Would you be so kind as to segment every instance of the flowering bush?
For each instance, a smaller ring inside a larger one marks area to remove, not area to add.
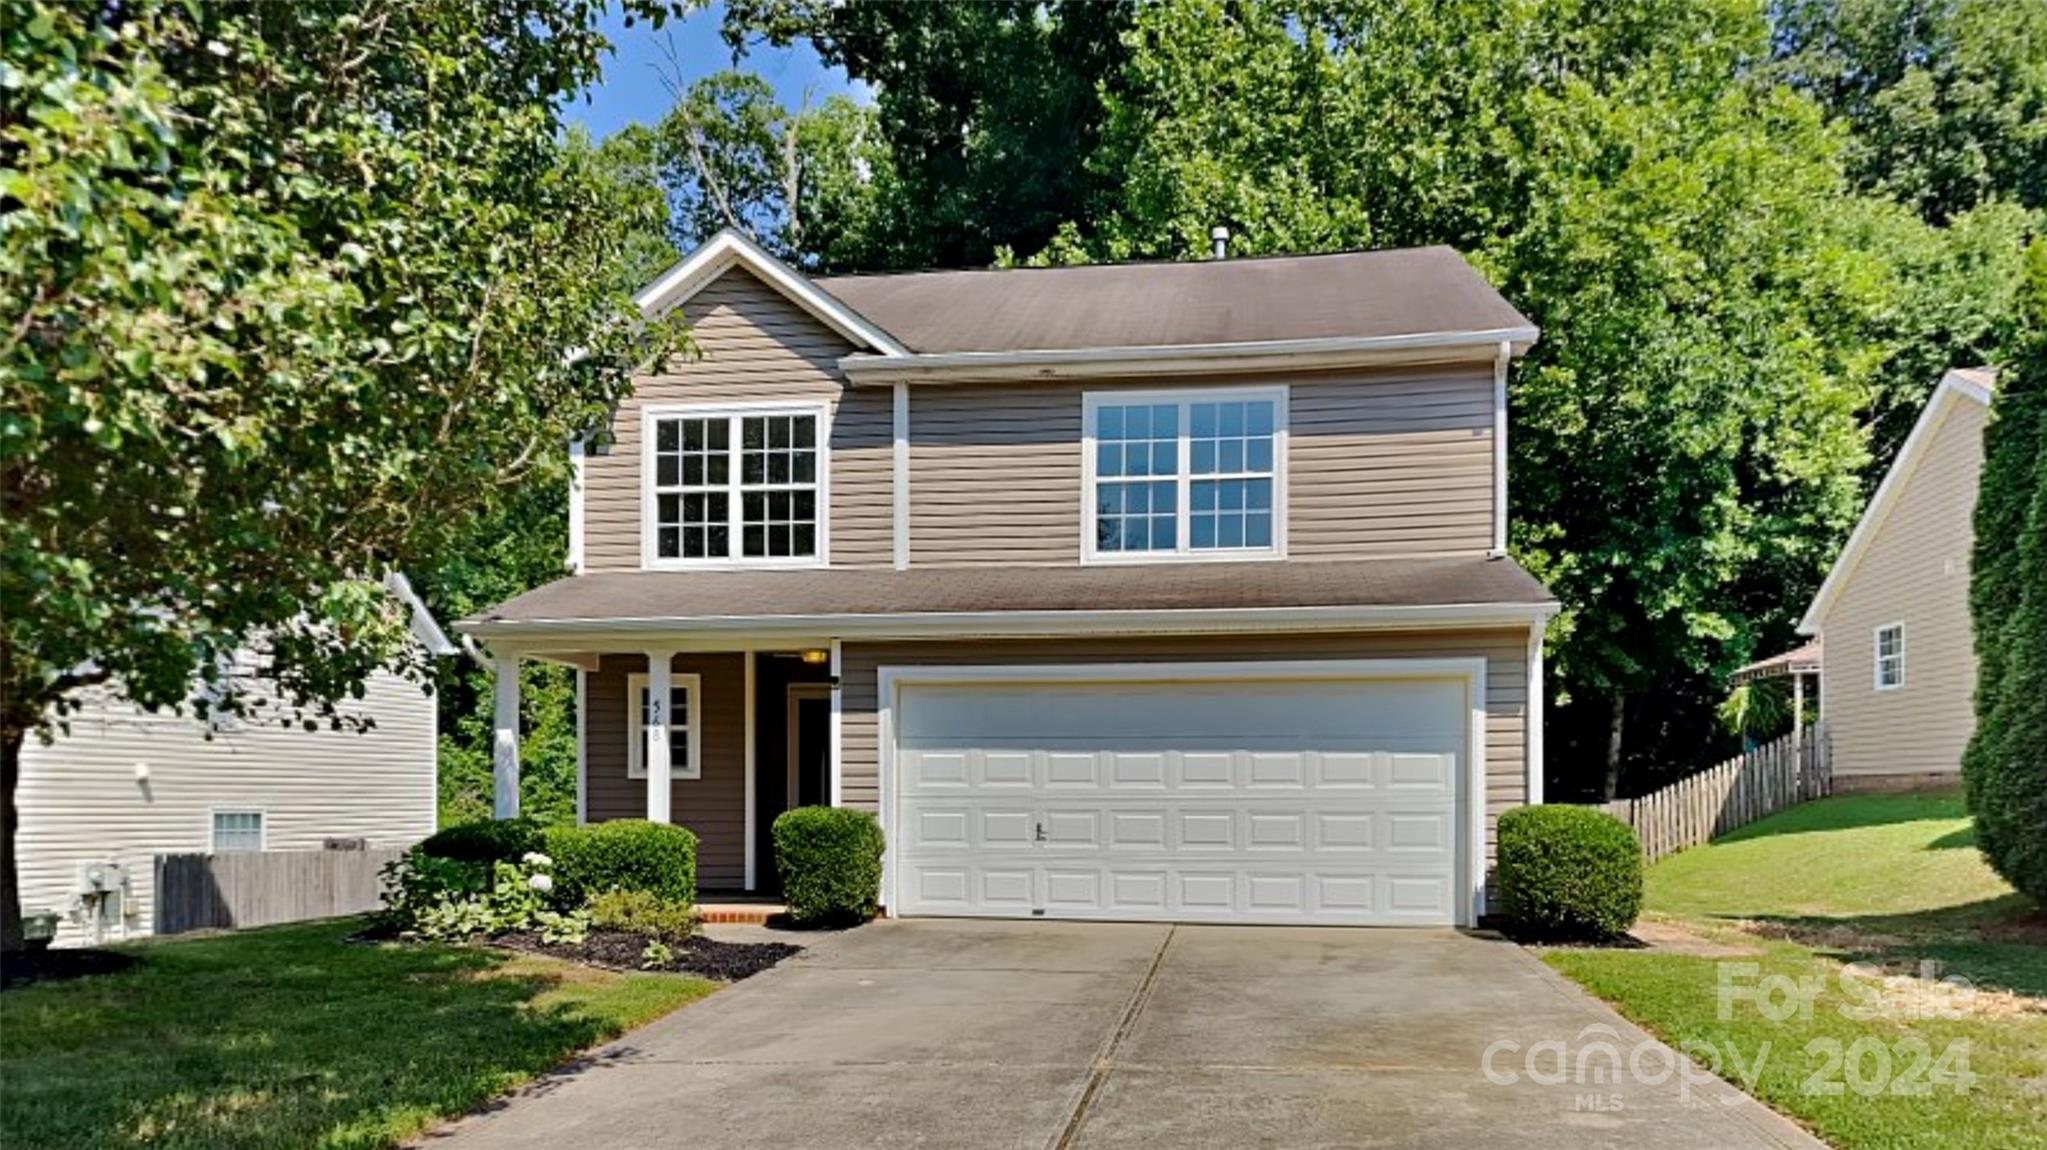
[[[551,909],[546,898],[554,888],[549,856],[529,851],[516,863],[500,861],[490,865],[488,886],[484,885],[479,864],[436,858],[416,850],[386,869],[386,913],[404,936],[449,941],[514,930],[537,929],[546,943],[579,944],[588,936],[589,912],[580,909],[565,913]]]

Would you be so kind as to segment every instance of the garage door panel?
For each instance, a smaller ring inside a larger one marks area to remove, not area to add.
[[[1231,922],[1450,923],[1457,917],[1459,819],[1466,710],[1464,684],[1446,680],[1158,683],[906,685],[896,699],[898,790],[898,912]]]

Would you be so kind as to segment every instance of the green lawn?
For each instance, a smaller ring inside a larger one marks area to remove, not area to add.
[[[711,992],[717,983],[670,975],[613,974],[542,958],[459,947],[350,944],[341,941],[361,924],[351,921],[270,928],[214,938],[136,944],[137,966],[115,973],[0,992],[0,1140],[10,1147],[342,1148],[388,1146],[553,1067],[570,1055]]]
[[[1808,803],[1650,868],[1646,912],[1736,952],[1714,958],[1654,951],[1558,949],[1544,959],[1672,1044],[1703,1043],[1761,1067],[1751,1091],[1843,1150],[2039,1147],[2047,1144],[2047,922],[1982,863],[1958,798],[1868,795]],[[1940,976],[1961,976],[1982,989],[1960,1018],[1943,1018],[1924,1008],[1954,1001],[1915,994],[1924,984],[1900,980],[1876,998],[1861,997],[1841,979],[1844,962],[1866,963],[1891,976],[1919,971],[1930,960]],[[1745,997],[1723,1005],[1722,985],[1752,986],[1775,974],[1813,986],[1812,1009],[1777,1022]],[[1843,1010],[1872,1005],[1891,1007],[1888,1015],[1857,1020]],[[1953,1075],[1965,1061],[1973,1080],[1964,1090]],[[1740,1074],[1723,1059],[1727,1077]]]

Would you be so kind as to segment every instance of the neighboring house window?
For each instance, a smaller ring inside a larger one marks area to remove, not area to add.
[[[674,779],[696,779],[701,777],[699,750],[699,721],[695,710],[700,677],[692,674],[673,674],[666,720],[670,761],[670,777]],[[628,697],[631,710],[630,737],[627,757],[629,778],[645,778],[646,729],[651,719],[649,712],[648,675],[636,674],[628,676]]]
[[[1283,552],[1287,391],[1283,388],[1088,393],[1085,402],[1087,558],[1094,561],[1170,558],[1233,558],[1275,556]]]
[[[214,811],[212,818],[212,853],[258,852],[264,849],[264,815],[258,811],[223,811]]]
[[[1904,629],[1902,623],[1876,628],[1874,639],[1874,685],[1877,690],[1895,689],[1904,685]]]
[[[816,408],[676,413],[649,411],[649,562],[658,565],[812,563],[822,555],[824,539],[824,411]]]

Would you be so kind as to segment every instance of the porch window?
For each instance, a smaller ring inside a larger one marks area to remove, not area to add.
[[[1283,555],[1287,391],[1282,387],[1088,393],[1084,402],[1088,530],[1086,557],[1089,561],[1256,558]]]
[[[814,407],[648,413],[649,565],[808,564],[818,561],[824,549],[824,411]]]
[[[701,775],[698,719],[695,708],[701,676],[677,673],[672,675],[670,699],[666,712],[671,779],[698,779]],[[635,674],[628,677],[629,731],[627,760],[629,778],[645,779],[646,730],[651,720],[647,674]]]

